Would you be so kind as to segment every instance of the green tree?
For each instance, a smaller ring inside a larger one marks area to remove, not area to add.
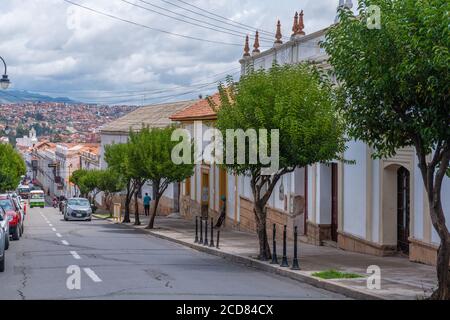
[[[80,196],[85,197],[89,191],[85,187],[82,180],[87,173],[88,171],[84,169],[80,169],[73,172],[69,180],[72,183],[77,187],[80,193]]]
[[[25,175],[26,171],[26,166],[24,161],[17,151],[13,149],[12,145],[6,144],[0,144],[0,192],[4,192],[14,190],[18,187],[22,175]]]
[[[359,6],[359,15],[356,19],[349,10],[340,11],[340,23],[330,28],[327,33],[324,45],[337,78],[341,85],[339,89],[339,107],[348,123],[350,135],[367,143],[375,149],[375,157],[393,156],[399,148],[414,146],[417,154],[418,164],[427,193],[432,223],[441,240],[437,261],[438,289],[433,293],[432,298],[439,299],[450,299],[450,277],[449,272],[450,238],[441,200],[441,189],[443,180],[449,169],[450,149],[450,104],[449,100],[450,66],[449,0],[404,0],[400,1],[386,0],[362,0]],[[381,29],[371,29],[367,28],[367,19],[370,15],[366,9],[371,5],[377,5],[381,10]]]
[[[133,195],[135,191],[135,187],[133,177],[133,173],[130,168],[132,161],[130,161],[131,146],[128,142],[124,144],[115,144],[109,145],[105,147],[105,160],[108,164],[109,169],[110,167],[114,172],[119,172],[122,177],[125,184],[126,189],[125,206],[125,213],[123,223],[130,223],[130,206]]]
[[[267,215],[267,203],[276,185],[282,176],[295,170],[315,163],[330,161],[337,158],[344,151],[343,126],[335,112],[332,96],[331,84],[310,65],[300,64],[299,65],[279,66],[275,65],[268,71],[250,71],[236,85],[229,81],[227,87],[220,86],[221,106],[218,110],[217,128],[221,131],[225,140],[235,141],[228,129],[246,131],[252,129],[256,130],[257,140],[250,143],[250,139],[245,139],[245,160],[241,165],[237,158],[239,152],[234,152],[234,164],[227,162],[225,166],[230,173],[250,176],[255,217],[259,242],[259,259],[264,260],[270,259],[271,254],[268,242],[266,225]],[[265,175],[263,171],[267,166],[258,152],[256,161],[250,161],[250,151],[264,148],[266,147],[272,155],[279,150],[279,166],[272,175]],[[265,134],[260,134],[260,129],[279,130],[279,141],[273,140],[271,134],[264,143]],[[244,146],[237,145],[238,150]]]
[[[112,202],[114,195],[120,192],[125,189],[125,182],[122,175],[118,172],[110,168],[106,169],[108,170],[103,170],[101,174],[101,178],[99,181],[98,189],[105,193],[104,194],[105,203],[107,210],[111,212]]]
[[[135,154],[133,157],[140,168],[140,177],[145,181],[151,181],[155,196],[154,203],[149,223],[147,229],[153,229],[156,215],[161,198],[171,183],[180,182],[193,175],[194,164],[183,164],[177,165],[172,160],[172,151],[179,143],[171,140],[172,134],[176,128],[174,127],[169,127],[165,128],[144,128],[138,133],[130,135],[130,142],[137,148],[133,150]]]

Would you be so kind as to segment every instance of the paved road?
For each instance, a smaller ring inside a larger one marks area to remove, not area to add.
[[[0,275],[0,299],[341,299],[345,297],[285,278],[251,269],[157,238],[133,229],[100,220],[89,222],[65,222],[57,210],[52,208],[38,209],[31,209],[27,217],[25,234],[19,242],[12,242],[7,254],[6,271]],[[81,290],[71,290],[67,289],[68,270],[69,266],[76,266],[74,270],[80,270]]]

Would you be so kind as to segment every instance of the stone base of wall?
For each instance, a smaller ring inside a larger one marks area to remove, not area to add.
[[[166,216],[174,213],[174,200],[163,196],[160,201],[157,213],[158,216]],[[110,208],[111,212],[113,211],[114,203],[120,203],[121,205],[122,211],[124,211],[125,205],[125,195],[115,195],[112,202],[112,207]],[[144,208],[142,199],[138,199],[138,209],[140,214],[143,215],[144,213]],[[135,203],[133,198],[130,205],[130,214],[135,214]],[[104,199],[99,207],[106,210],[105,202]],[[150,210],[150,214],[153,207],[153,201]]]
[[[181,196],[180,203],[180,215],[185,219],[190,220],[194,220],[196,216],[200,216],[201,214],[201,204],[196,201],[191,199],[190,196]],[[208,215],[208,219],[214,218],[215,223],[219,217],[219,213],[215,210],[209,209]],[[227,225],[227,221],[225,221],[225,226]]]
[[[410,238],[410,261],[415,262],[421,263],[429,265],[436,265],[438,248],[437,246],[431,244],[425,243],[416,239]]]
[[[379,256],[391,256],[397,254],[397,247],[389,245],[379,245],[343,232],[338,232],[338,248],[348,251],[351,251],[370,255]]]
[[[281,240],[283,230],[285,225],[287,226],[287,238],[293,241],[294,235],[294,227],[300,225],[300,221],[303,215],[298,215],[294,216],[284,211],[268,207],[267,210],[267,223],[266,227],[269,237],[271,237],[273,232],[273,225],[276,224],[277,234],[277,238]],[[241,196],[240,199],[240,221],[238,226],[239,230],[256,233],[256,228],[255,215],[253,209],[253,203],[248,199]]]
[[[310,221],[307,221],[307,235],[308,243],[319,246],[323,245],[323,241],[327,240],[331,240],[331,225],[320,224],[316,224]]]

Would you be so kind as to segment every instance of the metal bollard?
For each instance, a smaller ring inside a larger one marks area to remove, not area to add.
[[[217,233],[216,248],[219,249],[221,248],[219,248],[220,234],[220,228],[219,230],[218,228]]]
[[[205,219],[205,234],[204,241],[203,245],[206,246],[208,246],[209,242],[208,241],[208,221],[209,220]]]
[[[210,231],[211,233],[210,238],[211,236],[209,247],[214,247],[214,232],[213,234],[214,228],[214,221],[212,217],[211,220],[211,231]]]
[[[289,264],[287,258],[287,242],[286,244],[287,236],[287,227],[285,224],[283,234],[283,255],[282,260],[281,267],[289,267]]]
[[[201,244],[203,243],[203,221],[202,217],[199,217],[200,223],[200,239],[198,243]]]
[[[294,254],[292,270],[300,270],[297,253],[298,247],[297,248],[298,233],[297,226],[295,226],[294,231]]]
[[[271,264],[279,264],[277,257],[276,246],[276,224],[273,224],[273,247],[272,260]]]
[[[198,233],[198,216],[196,216],[195,219],[195,239],[194,243],[198,243],[199,242]]]

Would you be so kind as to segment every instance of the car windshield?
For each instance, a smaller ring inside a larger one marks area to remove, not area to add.
[[[6,211],[10,210],[14,210],[13,207],[12,202],[8,199],[0,199],[0,206]]]
[[[32,194],[31,197],[33,199],[42,199],[44,198],[44,194],[40,193],[36,194]]]
[[[85,199],[71,199],[68,201],[68,205],[73,206],[89,206],[89,201]]]

